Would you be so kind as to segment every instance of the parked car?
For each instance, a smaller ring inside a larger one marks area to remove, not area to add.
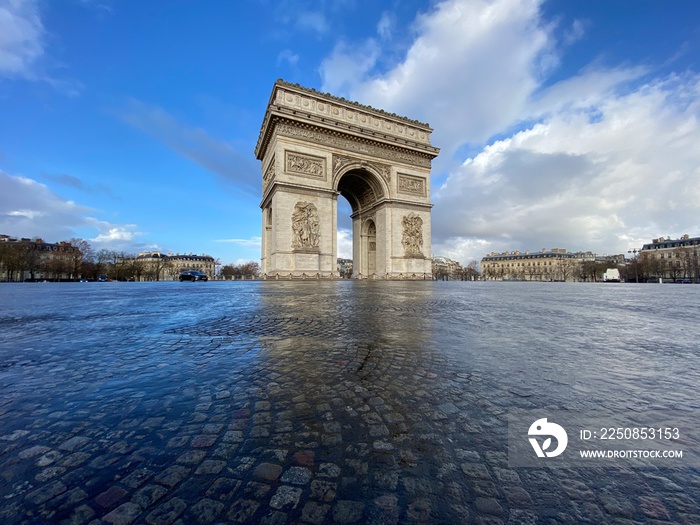
[[[98,282],[106,282],[109,280],[107,276],[108,275],[102,274],[98,276]]]
[[[201,272],[194,270],[184,270],[179,275],[179,282],[186,281],[208,281],[208,276]]]

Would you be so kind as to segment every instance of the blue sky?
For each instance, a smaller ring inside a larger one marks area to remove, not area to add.
[[[700,3],[693,1],[599,0],[287,1],[0,0],[0,233],[56,241],[78,236],[96,247],[135,253],[148,250],[211,254],[225,264],[259,259],[261,172],[253,152],[274,80],[280,78],[432,124],[432,144],[442,149],[432,171],[433,253],[466,262],[494,251],[559,247],[619,254],[659,236],[700,235]],[[350,256],[348,205],[341,205],[339,255]]]

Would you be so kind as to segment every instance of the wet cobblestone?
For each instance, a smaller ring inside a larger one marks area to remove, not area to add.
[[[700,523],[700,471],[692,469],[513,469],[508,466],[506,415],[510,408],[616,409],[657,408],[697,410],[700,373],[694,317],[654,308],[644,286],[624,290],[629,327],[612,334],[591,326],[601,310],[620,308],[620,296],[600,295],[600,288],[567,288],[580,302],[555,296],[547,284],[508,289],[495,283],[305,283],[175,283],[103,283],[0,287],[0,524],[102,524],[343,523],[463,523],[492,525],[594,523],[629,524]],[[664,345],[664,368],[642,366]],[[664,314],[680,333],[671,341],[664,334]]]

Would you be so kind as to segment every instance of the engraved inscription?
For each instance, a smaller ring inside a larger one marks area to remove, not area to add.
[[[399,193],[415,195],[425,197],[426,195],[426,181],[422,178],[404,174],[398,174],[397,181],[397,190]]]
[[[315,157],[288,151],[286,151],[285,162],[285,168],[288,173],[298,174],[325,179],[325,159],[320,157]]]

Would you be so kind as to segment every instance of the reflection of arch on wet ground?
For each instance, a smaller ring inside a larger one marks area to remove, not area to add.
[[[261,304],[279,324],[278,329],[272,329],[261,335],[271,347],[293,351],[295,362],[289,364],[296,367],[303,362],[311,374],[314,368],[324,368],[336,375],[344,369],[366,371],[382,369],[387,372],[394,358],[418,359],[429,347],[426,343],[431,337],[432,323],[425,309],[430,303],[432,292],[426,283],[357,281],[350,280],[315,283],[305,282],[274,283],[262,295]]]
[[[207,351],[193,357],[211,364],[218,362],[230,367],[237,358],[253,359],[259,365],[278,374],[289,374],[307,384],[328,385],[340,381],[363,381],[365,385],[389,381],[394,373],[410,374],[416,362],[437,373],[445,366],[434,341],[439,339],[437,317],[448,317],[454,305],[434,300],[432,283],[401,281],[318,281],[261,282],[257,289],[257,300],[254,308],[231,309],[235,314],[170,330],[166,333],[182,337],[175,345],[185,351],[189,341]],[[206,339],[206,347],[199,344]]]

